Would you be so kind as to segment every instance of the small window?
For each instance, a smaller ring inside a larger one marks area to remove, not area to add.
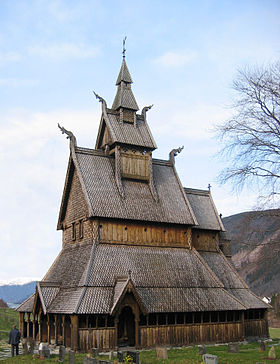
[[[193,314],[191,313],[187,313],[186,316],[186,323],[188,324],[192,324],[193,322]]]
[[[73,241],[76,240],[76,225],[74,221],[72,224],[72,239]]]
[[[175,323],[175,314],[173,313],[168,313],[167,317],[168,321],[168,325],[174,325]]]
[[[88,327],[91,328],[95,328],[96,326],[96,316],[90,315],[88,318]]]
[[[227,321],[229,322],[234,321],[234,312],[232,311],[228,311],[227,314]]]
[[[147,317],[145,315],[141,314],[140,315],[140,320],[139,325],[142,326],[146,326],[147,324]]]
[[[83,220],[79,220],[79,238],[82,239],[83,237]]]
[[[211,322],[218,322],[218,312],[217,311],[213,311],[212,313],[211,311]]]
[[[221,311],[220,313],[219,311],[219,322],[225,322],[226,320],[226,312],[225,311]]]
[[[162,313],[158,315],[158,325],[166,325],[166,315]]]
[[[210,322],[210,313],[208,312],[204,312],[203,315],[203,322],[206,323]]]
[[[114,327],[114,317],[109,315],[107,318],[107,327]]]
[[[156,314],[150,314],[148,320],[148,324],[151,326],[156,325]]]
[[[178,313],[177,316],[177,324],[184,324],[184,313]]]
[[[98,328],[105,327],[106,327],[106,320],[105,316],[100,316],[102,315],[98,316],[97,321],[97,326]]]
[[[201,313],[199,312],[195,312],[194,315],[194,323],[201,323]]]

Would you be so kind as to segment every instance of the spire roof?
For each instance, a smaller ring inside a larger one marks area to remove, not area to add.
[[[122,66],[121,67],[116,83],[116,85],[118,85],[122,82],[121,81],[128,83],[133,83],[132,79],[127,66],[125,60],[125,58],[123,58]]]
[[[117,87],[118,85],[117,93],[114,100],[112,107],[113,110],[116,110],[120,108],[120,107],[136,111],[139,110],[136,100],[131,89],[131,83],[133,83],[132,79],[127,66],[124,57],[122,63],[122,64],[116,83]]]

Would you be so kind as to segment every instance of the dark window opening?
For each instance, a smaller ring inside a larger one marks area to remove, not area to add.
[[[82,239],[83,237],[83,220],[80,220],[79,223],[79,238]]]
[[[107,319],[107,327],[114,327],[114,317],[112,316],[108,316]]]
[[[139,325],[142,326],[146,326],[147,324],[147,317],[145,315],[141,314],[140,313],[140,318]]]
[[[187,313],[186,316],[186,323],[188,324],[192,324],[193,322],[193,314],[191,313]]]
[[[245,311],[244,315],[244,319],[247,320],[248,320],[249,316],[248,311]]]
[[[194,315],[194,323],[201,323],[201,313],[199,312],[195,312]]]
[[[260,310],[260,319],[264,319],[265,315],[265,310]]]
[[[253,310],[249,310],[249,320],[253,319],[254,318],[254,314]]]
[[[172,325],[175,324],[175,314],[173,313],[168,313],[167,317],[167,321],[168,325]]]
[[[76,225],[74,221],[72,224],[72,239],[73,241],[76,240]]]
[[[88,327],[87,326],[87,321],[86,316],[79,316],[79,327],[84,328]]]
[[[203,322],[206,323],[210,322],[210,313],[208,312],[204,312],[203,315]]]
[[[97,326],[100,327],[106,327],[106,321],[105,316],[98,316],[97,321]]]
[[[227,314],[227,321],[230,322],[234,321],[234,312],[232,311],[228,311]]]
[[[90,317],[89,315],[88,322],[88,327],[91,328],[95,328],[96,326],[96,316],[91,315]]]
[[[225,311],[221,311],[220,313],[219,311],[219,322],[226,322],[226,312]]]
[[[159,314],[158,317],[158,325],[166,325],[166,315],[164,314]]]
[[[211,322],[218,322],[219,318],[218,316],[218,312],[216,311],[212,312],[211,313]]]
[[[148,324],[152,326],[152,325],[156,325],[156,314],[150,314],[148,320]]]
[[[184,313],[178,313],[177,316],[177,324],[184,324]]]

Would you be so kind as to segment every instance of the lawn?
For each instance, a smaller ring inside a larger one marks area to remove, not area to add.
[[[274,339],[279,339],[280,341],[280,328],[269,328],[269,333],[271,338]]]
[[[259,352],[259,343],[254,343],[250,344],[241,344],[240,347],[239,353],[235,354],[229,353],[227,351],[227,346],[223,345],[207,347],[207,353],[217,355],[219,364],[224,364],[228,363],[235,364],[255,364],[256,362],[271,363],[271,360],[265,360],[268,354],[268,349],[264,352]],[[176,364],[191,363],[199,364],[203,361],[201,355],[199,355],[197,347],[189,347],[191,348],[172,349],[168,350],[168,360],[156,360],[156,354],[154,350],[144,351],[140,352],[140,361],[146,364],[164,364],[171,363]],[[42,363],[42,361],[31,356],[30,354],[26,356],[22,356],[5,360],[6,363],[35,363]],[[280,364],[280,346],[275,346],[277,358],[273,363]],[[85,354],[76,354],[76,364],[82,364]],[[57,363],[58,357],[54,356],[48,360],[44,360],[44,363]],[[108,360],[107,356],[99,359]],[[277,343],[280,341],[276,341],[273,343]],[[66,364],[68,361],[66,357]]]
[[[18,312],[12,309],[8,308],[0,308],[0,340],[8,340],[8,336],[9,332],[14,324],[18,326],[18,320],[19,315]]]

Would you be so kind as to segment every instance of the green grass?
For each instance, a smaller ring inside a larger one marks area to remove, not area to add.
[[[215,346],[207,347],[207,353],[217,355],[219,364],[255,364],[256,362],[271,363],[271,361],[265,359],[268,355],[269,348],[267,348],[266,352],[259,352],[259,343],[253,343],[251,344],[241,344],[239,348],[239,353],[236,354],[228,353],[226,345]],[[168,350],[168,360],[156,360],[156,354],[154,350],[144,351],[140,352],[140,361],[149,364],[165,364],[169,363],[178,364],[200,364],[202,361],[202,357],[198,353],[198,347],[190,347],[192,348],[172,349]],[[41,363],[42,361],[34,356],[28,355],[7,359],[4,363],[13,363],[17,364],[28,363]],[[280,346],[275,347],[277,358],[273,363],[280,364]],[[82,364],[85,354],[76,354],[76,364]],[[58,356],[52,356],[49,360],[45,359],[43,363],[57,363],[58,360]],[[99,359],[108,360],[107,356]],[[278,344],[278,341],[273,342]],[[66,363],[68,358],[66,357]]]
[[[280,328],[269,328],[269,333],[271,338],[274,339],[279,339],[280,341]]]
[[[7,340],[8,338],[9,331],[11,330],[13,324],[18,326],[19,315],[18,312],[13,309],[9,308],[0,308],[0,340]]]

